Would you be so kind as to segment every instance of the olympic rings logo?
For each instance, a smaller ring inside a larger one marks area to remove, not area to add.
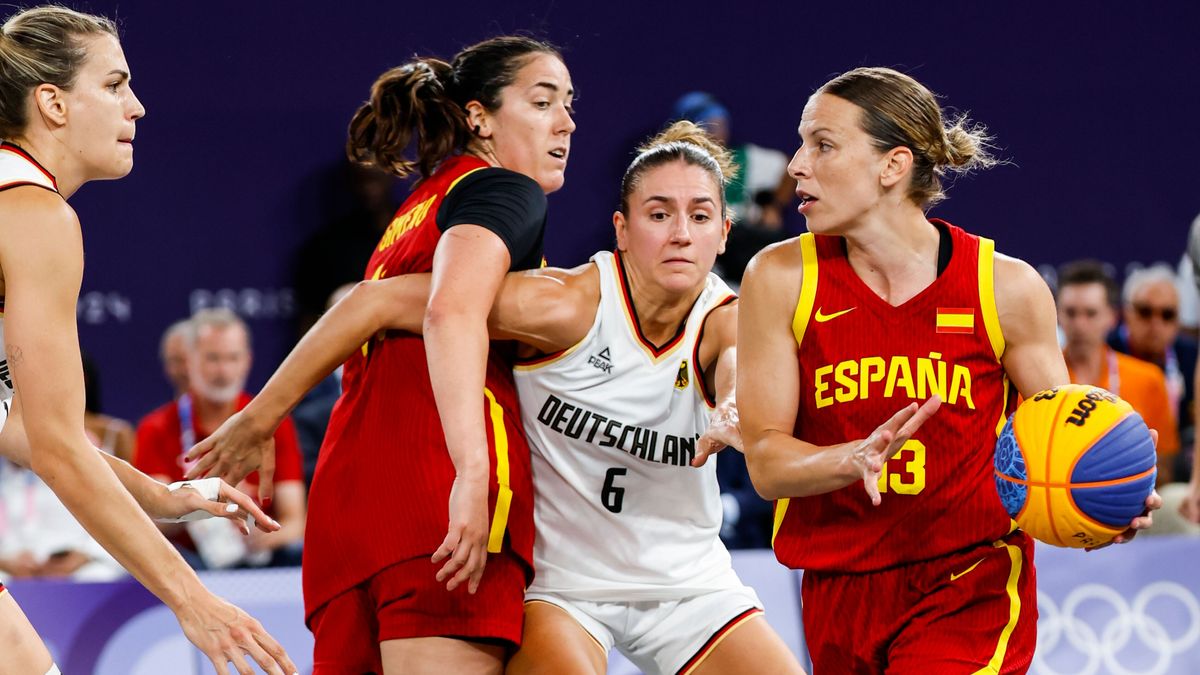
[[[1065,673],[1088,675],[1102,671],[1118,675],[1143,674],[1163,675],[1168,673],[1176,657],[1188,651],[1200,641],[1200,603],[1188,588],[1174,582],[1160,581],[1148,585],[1141,589],[1131,602],[1109,586],[1085,583],[1069,592],[1060,609],[1045,593],[1038,592],[1038,644],[1032,671],[1049,675],[1061,675],[1047,661],[1060,647],[1082,654],[1087,662],[1081,666],[1077,660]],[[1169,627],[1153,614],[1162,615],[1162,603],[1181,605],[1188,617],[1185,630],[1180,630],[1180,622],[1172,621]],[[1122,663],[1122,655],[1129,662],[1131,655],[1143,655],[1137,668],[1131,669]],[[1094,603],[1107,604],[1108,610],[1096,611]],[[1154,662],[1147,666],[1144,662],[1150,656]],[[1158,611],[1149,612],[1152,601]],[[1090,606],[1083,611],[1078,611],[1086,602]],[[1131,642],[1136,638],[1140,646]],[[1096,626],[1107,619],[1102,627]]]

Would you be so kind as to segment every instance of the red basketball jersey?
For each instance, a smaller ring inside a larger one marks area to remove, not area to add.
[[[774,546],[779,561],[793,568],[842,572],[870,571],[932,558],[1006,535],[1011,523],[993,485],[993,447],[1010,402],[1009,384],[999,360],[1004,348],[993,293],[993,243],[943,222],[953,246],[949,264],[931,285],[898,308],[888,304],[867,287],[848,263],[842,238],[804,234],[798,240],[803,260],[802,290],[792,324],[800,361],[800,403],[793,434],[801,440],[823,446],[864,438],[906,404],[925,401],[936,392],[944,401],[940,409],[887,464],[879,483],[883,503],[874,507],[860,481],[828,494],[779,500],[776,504]]]
[[[394,563],[432,554],[444,539],[449,520],[447,502],[455,471],[449,455],[431,387],[422,336],[397,332],[371,341],[345,363],[342,395],[333,409],[311,488],[305,543],[303,582],[307,617],[329,600]],[[528,447],[519,423],[520,417],[511,368],[511,345],[494,342],[488,356],[485,386],[480,398],[492,453],[489,507],[492,518],[488,551],[498,553],[505,539],[531,570],[533,535],[532,494]],[[436,221],[440,204],[462,178],[489,165],[476,157],[458,156],[447,160],[409,196],[382,237],[368,264],[366,279],[430,272],[435,249],[441,235]]]

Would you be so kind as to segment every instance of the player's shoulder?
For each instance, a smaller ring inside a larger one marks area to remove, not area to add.
[[[18,235],[23,238],[35,236],[40,232],[48,231],[53,233],[63,228],[78,228],[79,221],[74,210],[57,192],[34,185],[25,185],[0,191],[0,210],[5,216],[0,222],[0,233]]]
[[[1002,316],[1011,314],[1022,315],[1035,310],[1048,300],[1053,304],[1049,286],[1035,268],[1023,260],[997,252],[993,256],[994,268],[993,272],[995,299],[998,309]]]
[[[742,285],[744,293],[745,285],[757,282],[767,282],[782,277],[792,278],[801,273],[803,265],[803,258],[801,240],[804,235],[774,243],[762,249],[752,258],[744,272]]]

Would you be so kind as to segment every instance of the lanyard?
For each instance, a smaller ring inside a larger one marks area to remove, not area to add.
[[[178,419],[180,424],[180,439],[181,449],[178,461],[179,466],[186,472],[192,463],[185,460],[186,453],[194,446],[196,441],[193,423],[193,412],[192,403],[189,393],[184,393],[179,398],[177,402]]]

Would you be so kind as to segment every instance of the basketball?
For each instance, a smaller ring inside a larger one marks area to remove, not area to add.
[[[1128,528],[1131,520],[1145,511],[1145,501],[1154,488],[1157,470],[1155,445],[1141,416],[1125,401],[1104,389],[1086,385],[1065,385],[1040,392],[1021,404],[1005,425],[997,441],[995,457],[995,480],[1003,506],[1022,529],[1043,542],[1062,547],[1095,547],[1106,543]]]

